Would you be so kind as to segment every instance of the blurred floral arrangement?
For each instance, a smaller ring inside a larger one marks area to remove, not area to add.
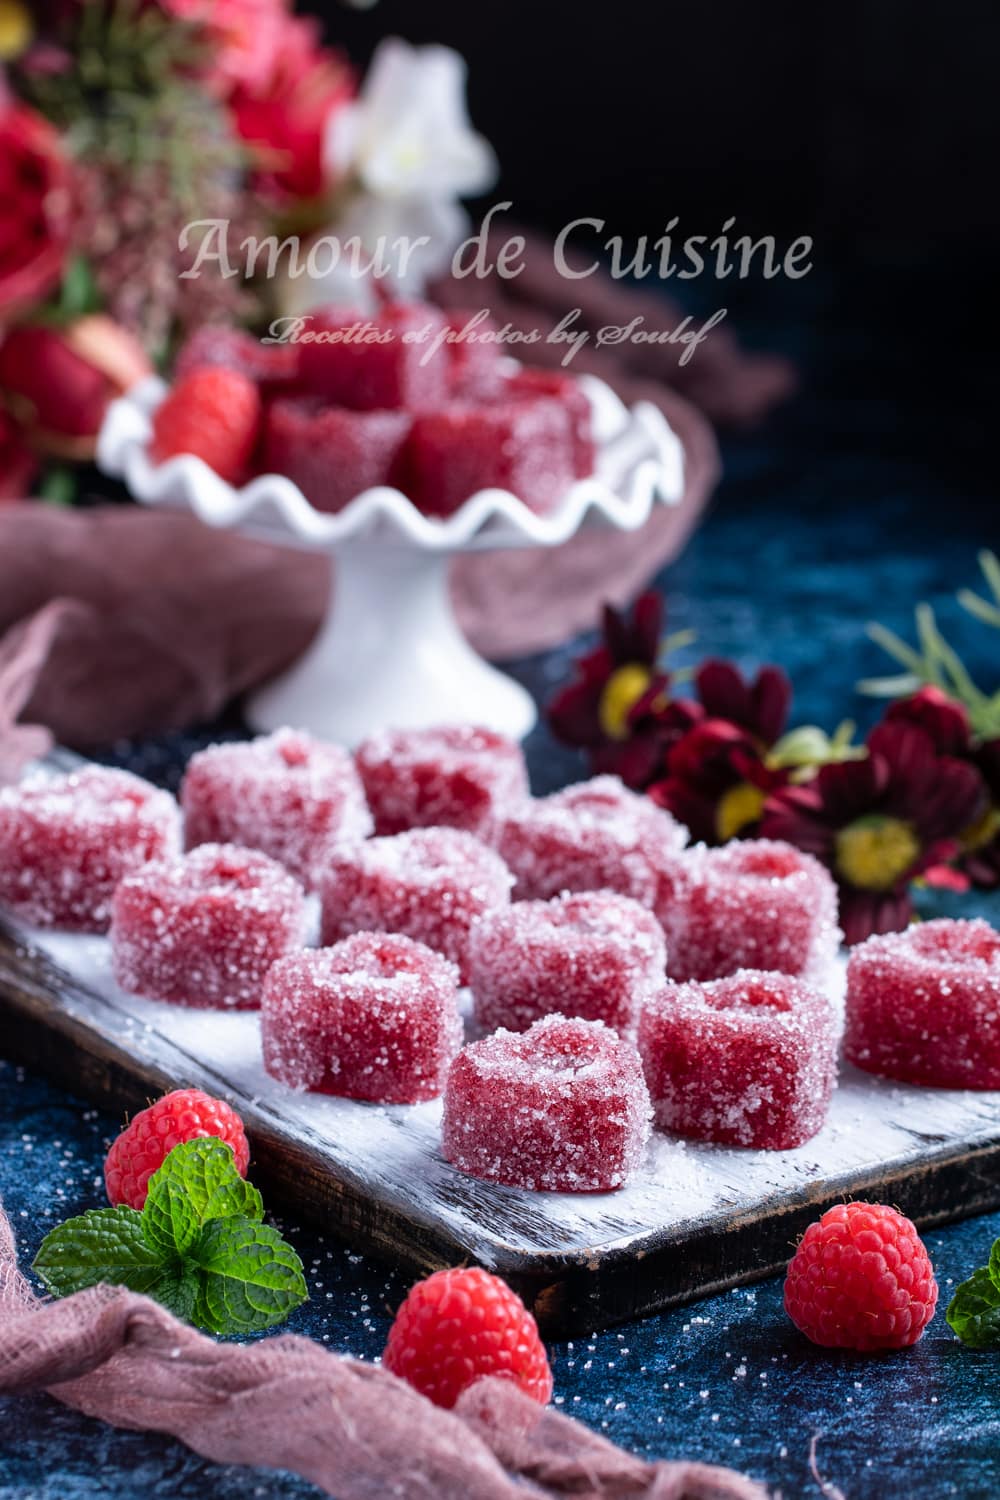
[[[605,607],[601,642],[577,661],[574,679],[555,693],[546,712],[557,739],[584,751],[591,772],[614,772],[686,823],[695,839],[711,844],[755,836],[786,840],[819,858],[831,871],[839,887],[841,923],[850,944],[877,932],[902,930],[913,917],[911,890],[916,880],[957,889],[1000,887],[1000,694],[981,691],[939,629],[928,605],[916,609],[918,648],[878,625],[869,634],[905,668],[904,674],[860,683],[862,692],[892,698],[880,723],[857,745],[852,724],[844,722],[831,737],[814,725],[789,728],[792,694],[787,676],[775,665],[764,666],[750,682],[727,660],[707,659],[692,674],[670,669],[670,654],[693,640],[689,632],[662,638],[663,604],[658,594],[646,593],[629,614]],[[992,599],[963,589],[958,602],[979,621],[1000,629],[1000,560],[985,552],[980,560]],[[676,691],[693,674],[693,696]]]
[[[71,498],[74,464],[90,459],[108,402],[156,365],[163,366],[185,333],[209,323],[257,323],[276,313],[303,311],[301,287],[213,275],[179,280],[198,255],[199,241],[179,232],[199,219],[228,220],[227,255],[243,271],[242,241],[268,234],[359,236],[366,245],[382,234],[433,235],[428,263],[416,272],[430,276],[465,232],[460,197],[486,189],[496,172],[491,148],[470,127],[464,100],[464,63],[449,49],[384,41],[361,85],[345,55],[322,44],[318,20],[295,14],[287,0],[0,0],[0,500],[24,496],[33,484],[54,500]],[[307,292],[313,306],[343,294],[343,287],[312,279]]]

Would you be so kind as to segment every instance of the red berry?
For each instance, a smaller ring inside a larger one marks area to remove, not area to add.
[[[938,1293],[931,1262],[912,1222],[890,1206],[857,1202],[833,1207],[807,1229],[790,1264],[784,1290],[785,1309],[796,1326],[815,1344],[868,1352],[902,1348],[917,1343],[934,1314]]]
[[[479,1268],[442,1270],[415,1284],[404,1301],[391,1328],[383,1358],[384,1367],[404,1379],[439,1406],[452,1408],[461,1393],[479,1378],[492,1375],[513,1380],[527,1395],[544,1405],[551,1398],[553,1381],[548,1359],[534,1319],[520,1299],[502,1280]]]
[[[197,1089],[184,1089],[170,1092],[138,1114],[112,1144],[105,1162],[105,1181],[109,1201],[115,1206],[125,1205],[141,1211],[146,1199],[148,1182],[174,1147],[189,1140],[216,1137],[232,1147],[238,1172],[245,1177],[249,1161],[249,1147],[241,1119],[229,1105]]]
[[[196,369],[179,380],[154,414],[151,454],[157,464],[182,453],[199,457],[222,478],[232,484],[240,483],[248,471],[256,443],[261,419],[261,399],[256,385],[248,376],[236,370],[217,367]]]

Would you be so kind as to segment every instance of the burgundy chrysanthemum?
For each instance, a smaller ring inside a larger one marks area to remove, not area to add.
[[[897,715],[868,735],[866,758],[825,765],[808,784],[782,787],[767,798],[760,830],[763,837],[787,840],[825,862],[839,884],[841,922],[848,943],[857,943],[873,933],[901,930],[912,916],[908,884],[924,870],[952,859],[959,850],[959,835],[983,813],[988,798],[983,778],[973,765],[952,755],[938,755],[935,740],[927,731]]]
[[[714,845],[737,836],[744,837],[756,832],[767,794],[788,781],[788,771],[769,766],[766,756],[786,728],[791,696],[790,682],[780,669],[767,665],[749,682],[730,662],[710,658],[699,668],[695,680],[698,699],[707,716],[669,749],[666,777],[649,788],[650,796],[688,826],[696,839]]]
[[[639,598],[631,614],[604,606],[601,644],[575,662],[577,678],[555,694],[546,708],[550,727],[559,741],[586,751],[593,772],[614,772],[631,787],[644,788],[662,770],[668,750],[703,714],[697,703],[671,698],[671,676],[658,665],[664,609],[661,597],[650,591]]]

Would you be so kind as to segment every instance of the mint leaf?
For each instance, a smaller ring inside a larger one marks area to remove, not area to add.
[[[969,1279],[959,1285],[947,1309],[946,1318],[949,1325],[962,1341],[972,1348],[985,1349],[1000,1347],[1000,1289],[993,1277],[992,1270],[995,1262],[1000,1262],[1000,1256],[995,1245],[990,1267],[977,1270]]]
[[[153,1289],[164,1270],[163,1258],[145,1237],[141,1214],[126,1206],[88,1212],[64,1223],[46,1235],[33,1263],[33,1268],[49,1291],[58,1297],[104,1282],[155,1295]]]
[[[149,1182],[147,1199],[142,1214],[143,1227],[148,1243],[165,1257],[186,1255],[206,1223],[212,1220],[239,1217],[258,1222],[263,1218],[263,1205],[259,1192],[237,1173],[232,1148],[215,1137],[188,1141],[174,1147]]]
[[[274,1228],[247,1218],[227,1218],[209,1222],[189,1252],[190,1261],[202,1271],[200,1292],[194,1311],[194,1322],[206,1331],[218,1334],[258,1332],[284,1320],[308,1296],[301,1259]]]

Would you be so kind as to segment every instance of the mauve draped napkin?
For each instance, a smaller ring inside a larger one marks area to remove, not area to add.
[[[289,667],[310,641],[328,604],[330,581],[326,560],[201,527],[187,517],[118,508],[66,513],[35,505],[1,505],[0,510],[0,785],[45,744],[40,725],[62,742],[84,750],[122,737],[154,733],[215,717],[228,701]],[[585,346],[569,368],[605,378],[627,403],[649,399],[662,409],[685,447],[687,489],[679,507],[659,507],[639,533],[584,532],[552,554],[546,550],[469,555],[454,562],[453,591],[460,622],[478,649],[496,659],[548,648],[594,622],[600,602],[623,603],[679,549],[696,523],[717,477],[718,457],[707,415],[717,422],[756,421],[795,385],[791,365],[779,356],[744,353],[725,324],[715,328],[685,365],[682,345]],[[575,307],[582,311],[579,327],[592,331],[643,316],[646,328],[673,329],[681,312],[658,296],[597,276],[570,282],[556,274],[550,243],[526,233],[525,272],[514,281],[445,281],[433,291],[449,307],[491,308],[499,321],[544,333]],[[538,363],[557,363],[564,350],[543,342],[515,351]]]
[[[301,1336],[278,1336],[247,1345],[217,1343],[181,1323],[148,1298],[104,1285],[56,1302],[38,1300],[18,1270],[11,1227],[0,1208],[0,1395],[44,1391],[76,1410],[124,1428],[169,1433],[207,1459],[295,1471],[341,1500],[514,1500],[569,1495],[581,1500],[767,1500],[763,1488],[732,1471],[695,1463],[640,1461],[554,1409],[543,1409],[504,1380],[484,1379],[464,1394],[454,1412],[442,1411],[384,1369],[335,1355]]]

